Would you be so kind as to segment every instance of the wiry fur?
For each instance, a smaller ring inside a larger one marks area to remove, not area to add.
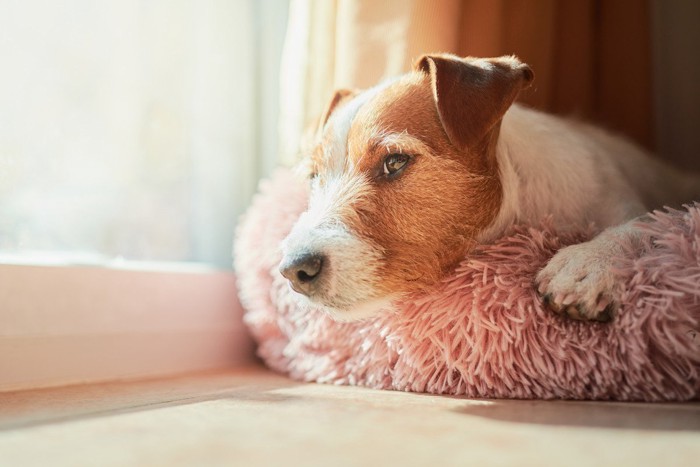
[[[330,265],[322,275],[328,289],[311,297],[311,302],[349,313],[357,306],[370,311],[369,301],[429,289],[452,270],[476,244],[494,240],[516,223],[534,224],[551,214],[555,229],[578,232],[593,224],[605,232],[588,242],[561,250],[536,278],[537,288],[554,310],[579,319],[608,319],[618,298],[613,260],[621,245],[637,237],[637,226],[627,222],[654,207],[679,204],[700,195],[700,178],[685,175],[652,159],[634,144],[593,127],[510,104],[534,77],[530,69],[515,58],[473,59],[441,54],[422,57],[413,72],[363,92],[349,91],[337,93],[323,117],[307,166],[313,177],[308,214],[303,215],[285,245],[285,255],[322,249]],[[401,175],[392,180],[381,173],[386,155],[397,152],[412,157]]]
[[[342,173],[324,181],[314,180],[313,191],[315,195],[311,198],[308,209],[300,216],[293,229],[283,243],[282,247],[285,251],[304,252],[311,248],[316,252],[332,257],[325,266],[327,270],[321,285],[323,292],[315,299],[320,302],[331,312],[341,309],[347,310],[357,303],[377,298],[374,283],[380,280],[381,250],[375,245],[350,231],[347,224],[357,217],[356,205],[369,193],[367,182],[361,175],[354,176]],[[363,317],[362,312],[349,313],[356,318]]]

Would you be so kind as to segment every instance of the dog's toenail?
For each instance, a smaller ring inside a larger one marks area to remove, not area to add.
[[[601,322],[611,322],[613,319],[613,313],[612,306],[607,306],[604,310],[595,317],[595,320]]]

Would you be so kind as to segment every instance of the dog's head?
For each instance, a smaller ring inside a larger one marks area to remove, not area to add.
[[[495,150],[501,118],[520,92],[534,78],[530,69],[513,57],[477,59],[441,54],[420,57],[412,72],[365,91],[337,91],[321,120],[313,146],[306,161],[311,188],[308,210],[302,214],[283,244],[284,256],[279,268],[295,291],[342,320],[366,316],[384,307],[394,298],[432,286],[455,267],[466,255],[476,236],[493,221],[501,206],[502,190]]]

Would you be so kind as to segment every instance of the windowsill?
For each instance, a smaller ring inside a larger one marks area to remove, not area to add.
[[[103,255],[86,252],[56,252],[31,251],[19,253],[0,253],[0,266],[9,265],[51,267],[88,267],[140,271],[200,273],[209,273],[227,270],[204,263],[196,262],[161,261],[146,261],[128,260],[119,257],[113,258]]]
[[[89,265],[63,261],[36,261],[32,264],[19,264],[3,257],[0,266],[0,391],[56,386],[79,383],[160,376],[234,366],[252,361],[252,345],[242,322],[242,309],[237,298],[234,273],[204,266],[176,263],[163,265],[150,263],[116,262]]]

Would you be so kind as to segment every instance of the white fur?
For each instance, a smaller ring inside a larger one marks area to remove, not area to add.
[[[347,174],[334,175],[322,184],[317,180],[313,185],[308,210],[301,215],[283,244],[283,254],[293,256],[309,251],[322,254],[327,258],[321,280],[323,280],[323,293],[314,298],[318,304],[334,309],[346,308],[353,303],[374,299],[373,284],[378,280],[377,271],[380,266],[381,250],[350,232],[343,220],[355,215],[352,206],[352,202],[363,195],[367,188],[367,183],[363,176]]]
[[[410,154],[427,154],[432,153],[432,150],[421,140],[410,135],[406,131],[399,133],[391,133],[381,132],[370,139],[375,140],[377,145],[384,148],[387,154],[397,153]]]
[[[480,240],[486,241],[502,234],[506,228],[514,223],[536,223],[550,213],[558,228],[579,229],[594,221],[603,227],[626,219],[617,212],[620,199],[635,200],[634,190],[619,181],[620,177],[603,159],[608,151],[601,142],[588,138],[567,121],[545,114],[514,105],[503,118],[497,149],[497,155],[503,188],[503,204],[498,216],[491,227],[482,233]],[[643,205],[637,207],[635,214],[644,212]],[[633,148],[629,148],[627,152],[636,157]]]
[[[481,241],[491,240],[500,235],[513,223],[538,223],[544,216],[551,215],[558,229],[581,229],[593,222],[600,228],[618,224],[664,204],[677,204],[689,198],[694,180],[654,160],[634,144],[591,126],[513,105],[503,118],[497,149],[497,155],[503,188],[503,204],[495,222],[479,236]]]
[[[493,224],[481,233],[478,239],[483,242],[498,238],[514,223],[535,224],[550,214],[558,230],[584,230],[591,222],[604,231],[592,241],[562,249],[537,276],[538,291],[547,297],[553,308],[580,319],[596,319],[607,306],[618,301],[613,261],[621,254],[620,245],[636,238],[635,218],[654,208],[687,202],[700,194],[700,180],[695,176],[687,175],[662,164],[628,141],[591,126],[563,119],[514,105],[504,116],[497,148],[497,155],[503,188],[503,204]]]
[[[348,166],[348,136],[354,119],[359,109],[394,81],[388,80],[359,94],[332,114],[322,130],[324,145],[323,163],[318,178],[313,181],[308,210],[302,214],[283,244],[284,255],[295,255],[302,251],[312,251],[324,254],[328,259],[323,275],[323,293],[313,297],[311,301],[304,297],[299,297],[303,301],[323,308],[339,320],[358,319],[390,307],[391,298],[376,298],[375,285],[379,279],[378,272],[381,265],[382,251],[377,245],[373,245],[351,233],[343,221],[357,215],[352,208],[352,202],[362,197],[368,186],[363,175],[353,173],[352,167]]]
[[[632,143],[593,127],[513,105],[503,117],[496,153],[503,189],[503,202],[492,224],[478,235],[478,241],[488,242],[502,235],[515,223],[536,224],[550,214],[558,230],[582,230],[593,222],[601,229],[611,227],[592,241],[561,250],[536,278],[540,292],[552,299],[553,308],[579,318],[596,318],[615,298],[612,258],[618,253],[621,241],[635,235],[635,227],[628,221],[652,208],[667,204],[676,205],[700,194],[698,179],[684,175],[654,160]],[[319,178],[313,184],[308,211],[301,216],[284,244],[285,254],[293,255],[305,250],[321,252],[329,258],[328,269],[324,271],[324,293],[311,299],[314,305],[322,305],[338,319],[351,319],[367,316],[390,306],[391,298],[377,297],[374,288],[381,265],[383,251],[349,231],[343,220],[354,217],[353,202],[368,190],[367,180],[348,166],[348,134],[358,111],[393,81],[388,81],[359,95],[332,114],[323,131],[325,154]],[[376,140],[390,152],[412,149],[420,153],[427,147],[423,142],[408,134],[383,134],[380,128]]]

